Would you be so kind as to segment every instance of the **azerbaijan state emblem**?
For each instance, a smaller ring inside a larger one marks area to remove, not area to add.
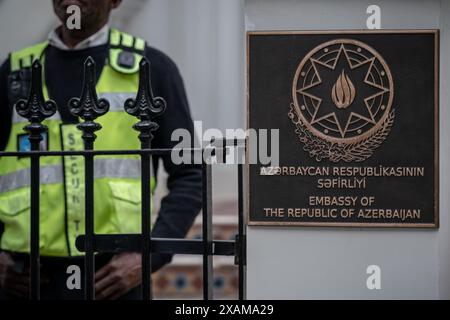
[[[338,39],[321,44],[308,53],[302,60],[296,71],[292,89],[293,99],[290,110],[289,116],[296,127],[296,132],[304,146],[303,149],[318,161],[325,159],[335,162],[361,162],[372,156],[373,152],[383,143],[389,134],[394,122],[395,111],[392,107],[394,92],[393,78],[388,65],[380,54],[363,42],[351,39]]]

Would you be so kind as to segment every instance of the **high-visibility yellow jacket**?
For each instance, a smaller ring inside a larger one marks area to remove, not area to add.
[[[67,156],[63,157],[41,157],[40,192],[40,255],[61,257],[82,254],[75,247],[75,240],[78,235],[84,234],[84,159],[79,156]],[[138,134],[131,127],[138,120],[124,112],[123,106],[126,98],[135,97],[138,89],[139,71],[139,64],[145,48],[145,41],[113,29],[110,33],[110,46],[109,57],[102,71],[97,87],[99,98],[106,98],[110,103],[110,112],[96,120],[102,125],[102,130],[98,132],[95,146],[95,150],[113,150],[140,149]],[[138,156],[100,156],[95,158],[95,189],[94,200],[95,232],[99,234],[140,233],[140,162]],[[16,252],[29,252],[30,224],[30,160],[26,158],[1,157],[0,162],[0,220],[5,226],[1,241],[1,249]],[[48,126],[47,142],[49,150],[83,150],[83,144],[80,131],[72,124],[64,124],[58,112],[54,116],[42,122]],[[11,55],[11,72],[30,67],[34,59],[38,58],[44,63],[45,49],[49,43],[45,42],[16,52]],[[16,151],[25,133],[23,129],[27,120],[18,116],[14,109],[12,119],[12,127],[8,143],[5,151]],[[135,55],[135,66],[123,67],[118,61],[120,53],[125,49]],[[45,83],[43,88],[45,100],[49,98]],[[156,181],[151,180],[153,188]]]

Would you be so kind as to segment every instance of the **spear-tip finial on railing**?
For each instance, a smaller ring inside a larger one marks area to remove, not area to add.
[[[49,118],[55,114],[57,110],[57,106],[55,102],[51,100],[45,101],[44,98],[42,86],[42,66],[38,59],[31,65],[32,73],[30,91],[27,99],[22,99],[16,102],[15,109],[20,116],[28,119],[30,123],[23,128],[30,135],[29,138],[31,142],[40,142],[42,138],[41,134],[47,130],[46,126],[41,123],[46,119]]]
[[[89,56],[84,63],[84,77],[82,90],[80,98],[72,98],[69,102],[69,109],[72,114],[79,117],[85,121],[76,127],[83,132],[83,138],[85,142],[93,142],[96,138],[95,132],[101,129],[101,125],[95,122],[94,120],[108,112],[110,105],[106,99],[98,99],[96,88],[96,68],[95,61]]]
[[[154,118],[164,113],[166,109],[166,103],[164,99],[160,97],[154,97],[151,83],[150,70],[150,62],[145,58],[143,58],[140,63],[140,73],[139,86],[136,98],[126,100],[124,108],[127,113],[138,118],[140,121],[133,126],[136,131],[140,132],[139,138],[143,144],[148,143],[153,139],[152,131],[158,130],[158,125],[152,121]]]

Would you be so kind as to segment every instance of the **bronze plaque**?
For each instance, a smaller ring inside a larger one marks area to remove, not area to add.
[[[439,207],[438,188],[439,184],[438,109],[439,34],[437,30],[400,30],[356,31],[265,32],[249,32],[247,38],[248,60],[248,129],[279,129],[279,160],[277,164],[248,163],[248,184],[249,190],[248,209],[250,225],[350,226],[359,227],[438,227]],[[258,142],[250,140],[250,147]]]

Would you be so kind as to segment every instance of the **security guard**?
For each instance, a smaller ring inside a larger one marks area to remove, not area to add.
[[[111,11],[120,5],[121,0],[53,0],[54,11],[63,24],[51,33],[47,41],[13,53],[0,69],[0,151],[29,151],[28,137],[23,130],[26,120],[19,117],[12,107],[18,99],[26,98],[30,85],[30,65],[37,58],[44,64],[44,96],[57,102],[59,109],[54,116],[44,122],[49,129],[41,144],[41,150],[79,150],[83,148],[81,133],[75,128],[79,120],[70,114],[67,105],[70,98],[79,96],[82,85],[84,60],[91,55],[97,66],[97,89],[99,96],[110,100],[110,111],[98,120],[102,127],[95,144],[95,149],[140,149],[139,140],[132,126],[137,120],[123,111],[125,99],[135,96],[138,89],[138,69],[140,59],[144,56],[151,62],[152,82],[155,95],[165,98],[169,110],[156,121],[160,126],[152,143],[153,148],[172,148],[176,144],[170,140],[173,129],[185,128],[193,135],[193,125],[182,80],[174,63],[164,54],[146,45],[144,40],[111,28],[107,24]],[[83,157],[46,157],[41,159],[41,197],[40,249],[41,257],[42,299],[77,299],[83,297],[83,290],[70,290],[66,284],[68,265],[83,266],[82,253],[75,248],[75,237],[84,233],[84,184]],[[30,162],[28,158],[14,158],[2,157],[0,161],[0,299],[28,298],[29,284],[29,222],[30,218],[29,187]],[[140,233],[140,174],[139,159],[135,156],[103,156],[95,159],[95,233]],[[153,167],[155,174],[161,159],[168,174],[168,194],[162,201],[157,220],[152,228],[154,237],[182,238],[186,235],[201,207],[201,170],[196,165],[173,165],[169,156],[153,157]],[[130,299],[139,298],[141,258],[139,253],[128,252],[116,255],[97,255],[96,260],[96,299]],[[76,4],[81,8],[81,29],[70,30],[65,23],[68,19],[67,6]],[[156,271],[171,260],[171,256],[153,254],[151,267]]]

